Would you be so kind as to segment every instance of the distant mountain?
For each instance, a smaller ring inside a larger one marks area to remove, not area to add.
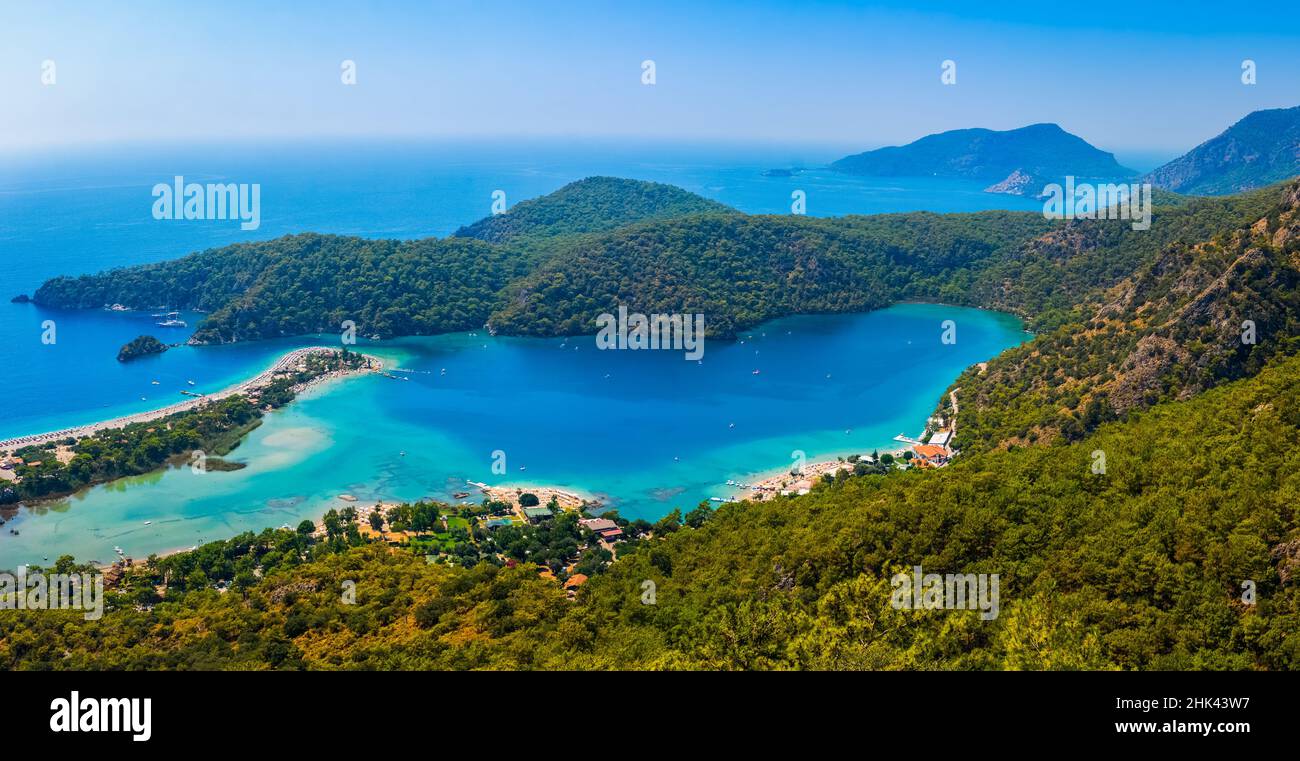
[[[850,174],[876,176],[933,176],[963,178],[993,183],[985,191],[1035,196],[1050,182],[1062,182],[1064,177],[1117,179],[1134,175],[1134,171],[1121,166],[1112,154],[1100,150],[1055,124],[1035,124],[1017,129],[1000,131],[979,128],[955,130],[930,135],[901,147],[888,147],[845,157],[831,164],[831,169]]]
[[[505,213],[490,216],[456,231],[454,237],[473,238],[490,243],[509,243],[521,238],[537,238],[612,230],[635,222],[676,217],[690,214],[735,212],[731,208],[676,187],[658,183],[610,177],[590,177],[567,185],[545,196],[520,202]]]
[[[1300,106],[1290,108],[1263,110],[1251,113],[1214,138],[1201,144],[1186,154],[1154,170],[1145,179],[1155,186],[1186,194],[1223,195],[1268,185],[1300,174]]]

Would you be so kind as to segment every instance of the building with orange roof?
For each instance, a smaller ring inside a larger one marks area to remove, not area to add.
[[[941,446],[928,444],[917,444],[912,447],[915,454],[924,460],[934,464],[943,464],[947,462],[950,456],[950,451],[946,448]]]

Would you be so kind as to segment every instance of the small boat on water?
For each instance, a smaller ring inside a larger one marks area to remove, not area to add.
[[[470,496],[470,492],[456,492],[452,495],[454,499],[462,499],[466,498]]]
[[[196,385],[194,381],[193,380],[189,380],[187,381],[188,385],[192,386]]]
[[[144,526],[145,524],[147,526],[152,524],[152,520],[148,520],[144,522]]]

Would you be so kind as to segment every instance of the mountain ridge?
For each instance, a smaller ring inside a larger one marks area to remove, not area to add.
[[[1222,132],[1148,174],[1143,179],[1154,186],[1186,194],[1219,195],[1249,190],[1300,175],[1300,106],[1288,108],[1268,109],[1251,112]]]
[[[1053,123],[1039,123],[1002,131],[980,128],[966,128],[931,134],[902,146],[891,146],[844,157],[830,164],[831,169],[849,174],[873,176],[938,176],[963,178],[993,183],[985,191],[1036,196],[1047,182],[1062,182],[1064,177],[1116,179],[1137,174],[1117,163],[1113,154],[1102,151]]]

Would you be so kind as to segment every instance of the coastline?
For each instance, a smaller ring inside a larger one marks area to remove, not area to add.
[[[576,510],[586,505],[598,506],[604,503],[594,495],[584,494],[580,491],[538,484],[530,484],[514,483],[492,486],[485,483],[467,481],[467,486],[474,488],[490,499],[516,505],[518,496],[524,493],[532,493],[539,498],[541,506],[545,506],[553,496],[562,509]]]
[[[722,502],[748,500],[765,501],[783,494],[805,494],[824,475],[833,475],[844,469],[853,470],[855,463],[848,462],[847,458],[855,455],[864,461],[871,462],[870,455],[861,451],[838,455],[833,459],[824,459],[805,465],[802,473],[796,475],[787,467],[756,472],[751,475],[748,482],[732,480],[727,483],[727,488],[735,492]],[[952,419],[930,417],[918,439],[911,439],[900,433],[893,441],[905,441],[908,445],[901,448],[872,447],[872,451],[882,456],[888,453],[898,462],[911,450],[914,442],[923,444],[931,431],[948,433],[944,441],[950,441],[957,429],[956,417],[959,412],[958,387],[949,390],[947,397],[952,404]],[[938,448],[945,450],[941,461],[932,462],[926,457],[914,458],[923,467],[941,467],[960,452],[945,444]],[[987,368],[987,361],[975,363],[982,374]],[[936,419],[940,422],[932,430],[932,425]]]
[[[291,370],[302,359],[312,354],[339,351],[333,347],[315,346],[293,350],[280,357],[268,368],[256,376],[217,392],[193,397],[162,408],[50,432],[22,436],[0,441],[0,454],[11,454],[19,449],[33,445],[38,446],[71,438],[79,439],[99,433],[137,423],[147,423],[175,414],[195,409],[211,401],[216,401],[262,388],[271,382],[275,375]],[[294,393],[300,393],[337,377],[343,377],[352,373],[335,371],[294,387]],[[383,360],[370,355],[363,355],[375,365],[370,371],[379,372],[384,368]]]
[[[668,507],[667,501],[672,500],[685,510],[693,507],[702,501],[708,501],[716,508],[722,500],[711,500],[713,495],[737,501],[771,499],[778,491],[782,480],[789,480],[789,464],[772,463],[758,451],[745,450],[732,455],[749,454],[743,457],[737,456],[721,458],[710,464],[708,468],[694,468],[702,478],[696,480],[691,498],[666,496],[654,498]],[[607,506],[619,507],[624,492],[611,488],[609,484],[593,485],[584,484],[579,480],[568,480],[563,484],[545,485],[545,479],[535,480],[516,479],[505,480],[509,476],[502,476],[503,483],[489,487],[492,491],[485,492],[488,497],[517,504],[518,492],[531,492],[538,494],[542,507],[549,501],[549,490],[555,489],[563,506],[569,499],[580,504],[585,496],[593,495]],[[391,491],[386,484],[376,489],[360,486],[369,482],[370,473],[359,475],[352,474],[348,480],[339,482],[341,491],[351,491],[354,485],[362,490],[353,492],[362,496],[362,504],[357,504],[358,509],[383,494],[382,500],[386,507],[415,500],[417,494],[431,494],[427,484],[421,488],[414,487]],[[856,453],[869,455],[874,447],[866,445],[845,447],[846,442],[825,442],[821,444],[832,444],[816,455],[817,462],[810,461],[805,467],[806,476],[811,475],[813,481],[825,471],[832,473],[847,466],[837,458],[837,454],[847,456]],[[919,409],[904,417],[900,417],[890,429],[874,431],[870,438],[885,445],[876,447],[881,454],[888,452],[896,454],[905,450],[906,444],[888,441],[890,432],[912,428],[908,421],[924,417]],[[325,495],[336,492],[327,492],[318,496],[326,498],[318,500],[315,496],[308,499],[310,503],[298,509],[300,519],[319,523],[323,514],[331,507],[340,507],[344,505]],[[318,377],[297,386],[310,396],[322,393],[332,393],[335,388],[328,382],[339,378],[332,374]],[[460,500],[450,498],[453,492],[474,492],[473,501],[478,503],[482,498],[478,484],[465,483],[462,488],[458,483],[445,488],[447,494],[432,498],[454,504]],[[752,486],[756,481],[772,479],[772,494],[764,495],[746,488],[742,489],[724,485],[728,479],[735,479]],[[404,355],[381,351],[384,370],[394,372],[393,368],[408,364]],[[166,554],[188,551],[190,544],[189,537],[180,536],[181,542],[158,543]],[[676,483],[673,474],[662,468],[655,467],[659,472],[658,484]],[[218,528],[200,532],[212,542],[219,536],[224,536]],[[656,518],[633,512],[626,517],[635,518],[645,517],[652,521]],[[122,541],[123,548],[141,550],[139,546],[133,547]],[[249,383],[251,379],[234,385],[240,387]],[[477,348],[477,342],[470,340],[471,348]],[[431,365],[433,374],[437,374],[437,365]],[[33,545],[37,552],[44,548],[40,545]],[[277,518],[274,522],[277,526],[284,521]],[[295,519],[288,521],[296,526],[299,520]],[[408,347],[408,351],[418,354],[417,350]],[[914,430],[908,436],[916,436],[918,431]],[[404,347],[398,346],[389,350],[396,351]],[[317,350],[329,350],[322,347],[311,347]],[[609,495],[620,495],[611,501]],[[421,370],[412,370],[408,372],[428,372]],[[961,370],[954,370],[953,375],[959,374]],[[632,486],[643,486],[639,481]],[[108,553],[97,554],[102,558]],[[762,475],[750,477],[750,473]],[[465,477],[461,476],[459,480],[464,482]],[[363,356],[371,356],[369,351]],[[519,472],[518,476],[528,475]],[[381,478],[376,485],[383,482]],[[842,376],[836,372],[837,378]]]

